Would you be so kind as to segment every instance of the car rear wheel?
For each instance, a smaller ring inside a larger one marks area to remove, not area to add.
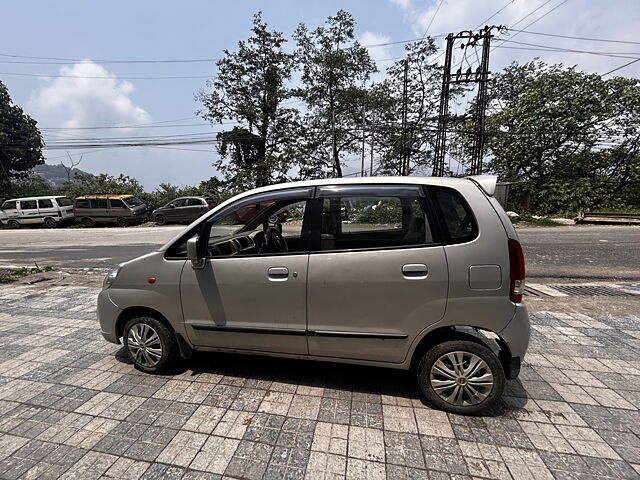
[[[476,414],[490,408],[499,400],[504,389],[505,381],[505,376],[503,368],[497,356],[488,348],[476,342],[463,340],[442,342],[425,353],[417,369],[417,379],[422,392],[430,403],[440,409],[459,414]]]
[[[116,221],[117,225],[121,227],[126,227],[128,224],[129,223],[127,219],[123,217],[118,217]]]
[[[84,227],[90,228],[95,226],[95,222],[90,218],[86,217],[81,219],[81,225]]]
[[[124,329],[123,342],[128,355],[137,369],[149,373],[161,373],[177,360],[177,346],[175,336],[164,324],[152,317],[137,317],[128,321]]]
[[[15,220],[9,220],[7,224],[9,228],[13,229],[17,229],[21,228],[21,224],[17,221]]]
[[[58,225],[56,220],[52,218],[46,218],[44,222],[45,227],[50,229],[58,227],[56,226]]]
[[[166,218],[164,215],[160,214],[159,214],[154,217],[154,220],[157,225],[165,225],[166,223]]]

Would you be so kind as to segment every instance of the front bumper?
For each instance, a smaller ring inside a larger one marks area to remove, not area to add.
[[[111,300],[109,294],[109,290],[102,290],[98,296],[97,309],[97,314],[101,329],[101,333],[106,340],[112,343],[119,344],[120,342],[116,330],[117,320],[122,310],[115,305]]]

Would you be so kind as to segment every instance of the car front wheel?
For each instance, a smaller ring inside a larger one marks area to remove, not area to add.
[[[504,389],[505,381],[505,376],[503,368],[497,356],[488,348],[476,342],[463,340],[442,342],[427,351],[418,366],[417,373],[418,383],[427,400],[434,406],[443,410],[459,414],[476,414],[490,408],[499,400]]]
[[[123,342],[128,355],[137,369],[149,373],[161,373],[169,368],[177,358],[177,348],[175,336],[164,324],[152,317],[138,317],[128,321],[124,329]]]

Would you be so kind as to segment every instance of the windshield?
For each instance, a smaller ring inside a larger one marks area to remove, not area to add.
[[[59,206],[61,207],[65,207],[70,206],[73,204],[72,200],[67,197],[59,197],[55,199]]]
[[[122,199],[126,204],[132,207],[138,206],[143,204],[143,203],[138,197],[132,196],[131,197],[127,197]]]

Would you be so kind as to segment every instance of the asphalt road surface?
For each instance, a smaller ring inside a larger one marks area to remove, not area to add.
[[[636,226],[583,226],[531,227],[517,229],[525,251],[528,278],[559,278],[583,280],[623,280],[640,281],[640,227]],[[163,227],[96,228],[90,229],[77,228],[52,230],[42,229],[0,230],[0,268],[6,266],[49,265],[67,268],[107,268],[153,250],[170,239],[182,230],[182,226]]]

